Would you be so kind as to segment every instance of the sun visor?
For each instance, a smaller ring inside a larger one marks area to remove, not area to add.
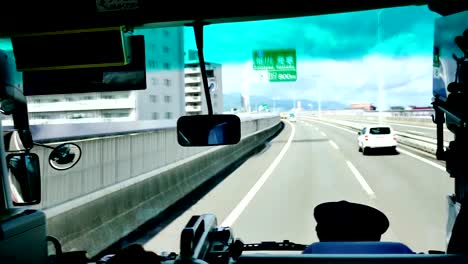
[[[114,27],[112,28],[104,28],[75,30],[56,32],[47,32],[21,35],[13,36],[11,39],[17,67],[18,71],[57,70],[62,69],[90,68],[97,67],[120,66],[128,64],[130,57],[128,44],[123,27]]]
[[[61,94],[78,93],[101,92],[135,90],[143,90],[147,88],[146,77],[146,64],[144,35],[136,35],[128,37],[128,41],[131,53],[131,58],[130,63],[120,66],[89,68],[52,70],[30,71],[23,72],[23,79],[24,95],[38,95]]]

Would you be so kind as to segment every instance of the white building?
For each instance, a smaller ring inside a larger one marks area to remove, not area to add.
[[[183,28],[166,28],[162,29],[150,29],[136,30],[135,35],[145,35],[146,70],[147,90],[131,91],[105,92],[33,96],[28,96],[28,109],[30,113],[31,124],[60,123],[118,121],[153,120],[164,119],[175,119],[185,114],[184,89],[184,49]]]
[[[206,114],[208,113],[204,89],[203,88],[203,84],[200,67],[198,62],[185,64],[185,110],[187,115],[195,115]],[[222,85],[222,69],[220,64],[206,62],[206,66],[208,79],[208,86],[210,89],[210,93],[214,114],[222,114],[224,109]]]

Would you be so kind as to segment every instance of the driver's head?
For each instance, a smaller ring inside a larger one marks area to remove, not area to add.
[[[386,216],[378,210],[369,206],[343,201],[331,202],[323,203],[315,207],[314,214],[317,224],[316,228],[317,236],[321,242],[340,241],[380,241],[381,235],[389,228],[389,222]]]
[[[162,263],[161,257],[155,253],[150,251],[146,251],[141,245],[137,244],[133,244],[123,249],[111,258],[108,263],[111,264],[131,264],[135,263],[144,264],[155,264]]]

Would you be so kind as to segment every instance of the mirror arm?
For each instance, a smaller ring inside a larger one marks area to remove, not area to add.
[[[208,24],[198,20],[199,21],[195,21],[192,25],[194,29],[195,36],[198,54],[200,69],[201,69],[202,79],[204,87],[205,94],[207,105],[208,111],[208,115],[213,115],[213,111],[211,99],[208,84],[206,68],[204,57],[203,46],[203,26]]]
[[[14,124],[14,128],[17,129],[20,138],[23,145],[26,149],[32,149],[33,147],[33,140],[29,125],[27,105],[25,101],[15,100],[15,108],[13,113],[12,116]]]
[[[48,145],[43,144],[35,142],[33,142],[33,145],[35,145],[51,149],[55,149],[55,148]]]

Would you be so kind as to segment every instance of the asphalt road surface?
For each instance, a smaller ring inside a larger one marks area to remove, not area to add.
[[[213,213],[217,216],[219,224],[232,226],[235,236],[247,243],[266,241],[281,241],[287,239],[293,242],[307,244],[318,241],[315,231],[316,223],[313,216],[313,208],[323,202],[345,200],[369,205],[378,208],[386,214],[390,221],[390,227],[381,240],[403,242],[416,252],[426,252],[431,249],[436,250],[446,250],[446,236],[447,195],[453,193],[453,181],[445,171],[442,164],[424,155],[400,147],[400,153],[377,153],[365,157],[358,150],[356,132],[326,123],[300,119],[295,123],[286,123],[285,129],[273,140],[268,143],[264,151],[251,157],[225,179],[191,207],[147,242],[144,247],[157,252],[166,251],[178,252],[180,232],[193,214]]]
[[[418,136],[425,137],[433,139],[437,139],[436,125],[434,124],[427,126],[404,124],[393,122],[386,122],[385,124],[392,126],[393,129],[397,131]],[[444,141],[449,142],[454,140],[454,134],[444,126]],[[369,125],[378,124],[378,121],[367,121],[349,120],[345,120],[347,121],[362,125],[362,126]]]

